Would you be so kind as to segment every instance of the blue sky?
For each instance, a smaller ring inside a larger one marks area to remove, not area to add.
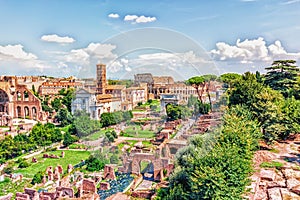
[[[294,59],[300,62],[300,0],[214,0],[210,1],[198,0],[155,0],[130,0],[124,1],[100,0],[0,0],[0,66],[1,74],[33,75],[76,76],[92,76],[95,63],[102,62],[107,64],[109,77],[118,78],[125,73],[129,76],[137,72],[149,71],[163,75],[176,68],[176,73],[190,71],[184,77],[195,74],[182,60],[186,59],[192,68],[198,68],[200,73],[209,73],[240,72],[261,70],[277,59]],[[128,32],[135,37],[132,41],[119,36]],[[151,27],[155,27],[156,34],[146,36]],[[169,37],[160,36],[164,34],[174,35]],[[146,39],[150,43],[143,43]],[[157,45],[152,47],[153,42]],[[193,46],[198,45],[199,49]]]

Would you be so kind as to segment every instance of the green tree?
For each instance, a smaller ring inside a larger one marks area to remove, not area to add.
[[[242,75],[234,73],[224,73],[226,74],[222,74],[219,78],[220,81],[224,83],[226,89],[227,88],[232,88],[234,84],[235,83],[241,79],[242,79]]]
[[[107,159],[103,159],[99,158],[94,155],[92,155],[85,161],[86,165],[86,170],[91,171],[89,172],[99,171],[103,169],[104,169],[105,164],[108,164],[108,160]]]
[[[63,96],[62,100],[62,104],[66,106],[69,112],[71,112],[71,105],[73,98],[74,100],[75,94],[75,89],[73,88],[68,88],[67,90],[63,89],[59,92],[61,96],[62,95]]]
[[[72,126],[71,127],[72,130],[71,130],[74,135],[74,133],[79,137],[84,137],[89,135],[101,129],[101,124],[99,121],[90,119],[90,118],[89,114],[83,111],[79,111],[74,114],[74,121]]]
[[[76,142],[80,139],[77,137],[72,135],[68,132],[64,134],[63,140],[63,144],[64,146],[68,146],[74,143],[75,142]]]
[[[57,112],[57,110],[58,112],[61,107],[62,106],[61,101],[59,98],[55,98],[51,103],[52,108]]]
[[[194,76],[196,77],[189,78],[186,82],[186,84],[190,85],[196,89],[198,97],[200,102],[203,103],[202,97],[204,89],[205,83],[205,79],[201,76]],[[201,86],[201,91],[199,91],[199,90]]]
[[[210,74],[205,75],[202,76],[204,79],[205,80],[206,92],[208,96],[210,105],[210,109],[212,112],[212,104],[211,99],[210,92],[209,90],[211,86],[211,82],[217,80],[218,77],[216,75]]]
[[[158,199],[242,199],[242,196],[245,192],[245,188],[251,181],[247,178],[252,171],[252,160],[254,152],[258,147],[258,140],[261,136],[259,126],[256,122],[252,120],[252,114],[247,110],[240,106],[232,107],[224,114],[224,124],[220,131],[216,130],[212,133],[196,136],[191,139],[188,146],[180,151],[177,157],[175,171],[169,180],[169,187],[158,192]]]
[[[250,72],[246,72],[239,81],[235,81],[233,85],[234,87],[229,91],[227,91],[229,96],[229,106],[238,105],[245,105],[251,107],[252,103],[255,102],[255,97],[264,87],[264,85],[258,82],[257,83],[256,76]]]
[[[68,110],[69,109],[63,108],[59,109],[59,110],[55,118],[56,118],[56,119],[60,124],[63,127],[68,125],[72,123],[73,119],[73,118],[71,114]]]
[[[269,85],[272,89],[277,90],[279,90],[286,97],[288,97],[291,89],[297,84],[297,75],[299,71],[299,67],[295,65],[296,61],[294,60],[277,60],[272,63],[272,66],[264,68],[269,71],[267,73],[265,76],[265,84]]]

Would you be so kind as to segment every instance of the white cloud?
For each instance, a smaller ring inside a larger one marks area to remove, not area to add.
[[[143,16],[138,17],[136,20],[137,23],[145,23],[152,22],[156,21],[156,17],[146,17],[142,15]]]
[[[72,38],[67,36],[62,37],[55,34],[51,34],[53,35],[43,35],[41,38],[42,41],[51,42],[59,43],[64,44],[72,43],[75,42],[75,39]]]
[[[63,58],[66,62],[73,63],[86,66],[99,62],[103,62],[105,63],[114,59],[117,57],[116,55],[111,52],[117,47],[115,45],[109,44],[94,43],[90,43],[87,47],[79,49],[74,49],[69,52],[65,52],[61,54],[63,54]]]
[[[0,44],[0,66],[5,66],[6,68],[2,72],[10,74],[20,74],[18,75],[24,74],[29,71],[34,72],[38,71],[43,73],[44,69],[50,68],[50,65],[47,63],[38,59],[38,58],[35,54],[31,53],[25,51],[23,45],[19,44],[16,45],[11,45],[1,46]]]
[[[20,44],[16,44],[18,45],[14,45],[0,46],[0,59],[2,56],[2,59],[8,59],[25,60],[33,60],[37,59],[37,56],[31,53],[28,53],[23,50],[23,46]]]
[[[119,14],[115,13],[112,13],[107,16],[110,18],[119,18],[120,17]]]
[[[283,1],[282,5],[288,5],[296,3],[300,3],[300,0],[289,0],[284,2]]]
[[[135,15],[127,15],[124,17],[124,21],[131,21],[135,23],[146,23],[153,22],[157,20],[156,17],[145,16],[143,15],[139,16]]]
[[[212,57],[218,61],[234,62],[238,62],[242,64],[257,63],[269,63],[274,60],[279,59],[296,59],[294,60],[300,59],[300,53],[290,53],[285,50],[280,41],[276,41],[272,44],[268,46],[263,38],[259,37],[258,39],[246,40],[242,41],[238,39],[235,45],[231,45],[224,42],[218,42],[216,45],[216,49],[211,50]]]
[[[211,53],[214,58],[221,60],[239,60],[244,63],[246,62],[258,60],[262,60],[266,61],[269,60],[268,54],[268,50],[266,46],[266,43],[263,38],[259,37],[258,39],[250,40],[246,39],[246,40],[241,42],[240,39],[237,40],[236,45],[232,46],[223,42],[219,42],[216,44],[217,48],[217,50],[212,50]]]
[[[139,17],[136,15],[127,15],[124,17],[124,21],[133,21],[137,19]]]

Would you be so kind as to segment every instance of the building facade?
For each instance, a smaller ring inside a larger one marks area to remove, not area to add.
[[[42,111],[41,102],[25,85],[19,85],[17,77],[13,76],[0,76],[0,113],[2,117],[11,118],[9,119],[16,118],[23,118],[39,120],[45,120],[46,114]]]

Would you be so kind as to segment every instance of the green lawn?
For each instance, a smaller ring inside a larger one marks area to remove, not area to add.
[[[146,148],[152,148],[153,146],[153,144],[149,141],[142,141],[143,146]]]
[[[82,160],[84,160],[88,158],[90,154],[90,152],[86,151],[72,151],[64,150],[65,154],[64,158],[55,159],[51,158],[42,158],[43,154],[43,153],[35,157],[39,160],[38,161],[37,163],[31,163],[31,159],[28,161],[32,164],[28,167],[23,169],[18,169],[14,172],[17,173],[21,173],[26,177],[32,178],[38,171],[45,171],[48,166],[52,166],[55,167],[58,165],[62,165],[63,169],[66,170],[68,164],[72,164],[73,165],[77,164]],[[60,156],[62,151],[54,151],[52,152],[47,152],[47,154],[51,154],[58,155]]]
[[[141,130],[141,127],[136,125],[131,125],[133,126],[130,126],[124,130],[124,132],[123,136],[128,137],[146,138],[151,138],[155,137],[155,133],[153,131],[147,130]]]
[[[83,140],[92,141],[97,140],[101,137],[103,137],[106,131],[110,131],[115,129],[111,128],[107,128],[109,129],[104,129],[96,132],[88,136],[84,137],[83,136]]]

